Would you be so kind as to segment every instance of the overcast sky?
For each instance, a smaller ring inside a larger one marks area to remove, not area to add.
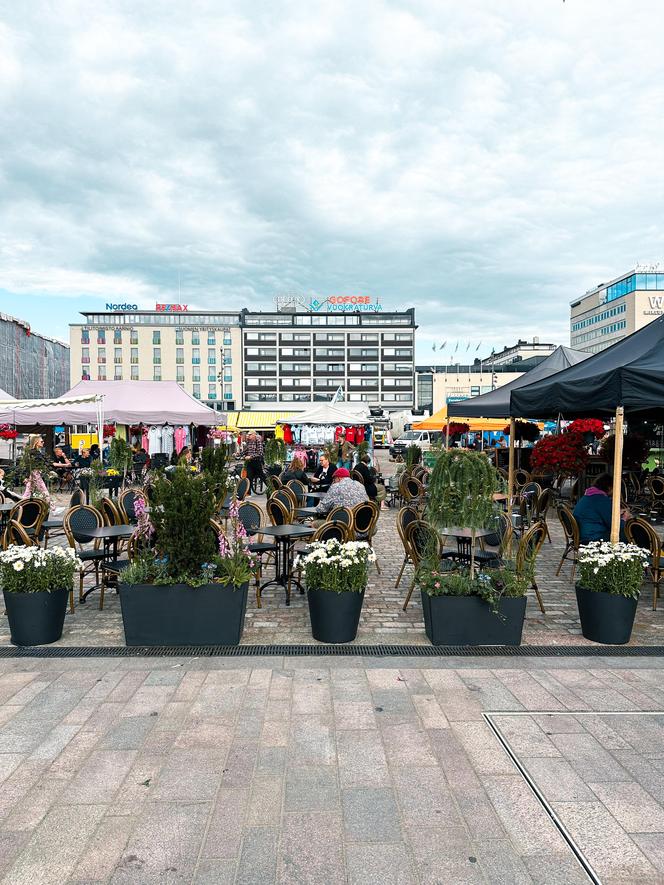
[[[216,309],[269,308],[278,293],[370,295],[390,310],[414,306],[420,326],[418,360],[441,362],[438,345],[485,353],[526,337],[569,344],[569,300],[641,262],[662,260],[664,121],[664,4],[659,0],[455,0],[292,2],[153,2],[109,0],[101,3],[0,0],[0,310],[28,319],[37,331],[65,338],[79,310],[127,300],[148,308],[163,300]]]

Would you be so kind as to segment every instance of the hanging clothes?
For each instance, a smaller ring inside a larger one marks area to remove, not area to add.
[[[142,433],[140,445],[144,449],[147,454],[150,450],[149,428],[145,427],[142,429]]]
[[[167,424],[162,427],[161,446],[162,452],[170,457],[174,450],[174,430],[173,426]]]
[[[278,439],[283,440],[284,438],[284,426],[279,424],[277,424],[275,428],[275,434],[274,432],[275,439]]]
[[[283,426],[283,434],[284,432],[283,438],[286,444],[289,445],[293,443],[293,435],[291,427],[288,423]]]
[[[178,455],[180,454],[182,450],[187,444],[186,440],[187,436],[186,428],[180,426],[175,429],[174,434],[174,441],[175,449]]]
[[[162,425],[154,425],[149,428],[148,435],[150,448],[149,450],[150,454],[162,453]]]

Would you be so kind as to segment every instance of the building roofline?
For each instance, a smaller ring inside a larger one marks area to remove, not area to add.
[[[606,288],[638,272],[637,267],[635,267],[606,282],[603,282],[587,290],[583,295],[575,297],[569,302],[570,306],[575,306],[587,297],[595,294],[601,290]]]

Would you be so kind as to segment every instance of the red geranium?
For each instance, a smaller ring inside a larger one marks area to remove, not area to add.
[[[115,424],[104,424],[103,429],[103,437],[114,437],[116,433],[116,428]]]
[[[593,433],[596,439],[599,439],[605,435],[605,431],[604,422],[598,419],[588,418],[584,419],[576,419],[566,428],[566,432],[575,432],[583,434],[588,433]]]
[[[465,423],[457,422],[451,422],[449,425],[449,435],[452,436],[460,435],[469,432],[469,424]],[[447,425],[443,429],[443,433],[447,433]]]
[[[515,440],[526,441],[531,441],[533,442],[538,439],[540,435],[540,431],[537,424],[529,421],[517,420],[515,423]],[[510,435],[510,426],[508,423],[503,430],[504,435]]]
[[[0,438],[7,440],[11,440],[16,438],[18,434],[16,430],[12,428],[10,424],[0,424]]]
[[[550,473],[576,476],[584,470],[589,458],[587,450],[581,433],[568,431],[563,433],[545,436],[536,443],[532,451],[530,464],[532,472],[544,474]]]

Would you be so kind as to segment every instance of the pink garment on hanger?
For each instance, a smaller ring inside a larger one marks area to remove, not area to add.
[[[144,449],[146,453],[149,453],[149,429],[143,426],[142,432],[141,445]]]
[[[178,455],[180,454],[185,445],[186,441],[186,437],[187,433],[184,427],[177,427],[174,432],[174,442],[176,451]]]

